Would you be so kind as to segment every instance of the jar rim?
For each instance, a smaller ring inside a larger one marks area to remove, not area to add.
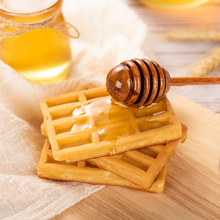
[[[48,4],[44,7],[40,9],[35,10],[31,10],[27,12],[18,11],[12,10],[8,10],[7,8],[3,7],[0,6],[0,14],[7,14],[7,16],[12,16],[27,17],[39,15],[47,12],[51,10],[55,7],[57,7],[55,6],[61,7],[63,0],[52,0],[54,1],[50,1],[52,2]]]

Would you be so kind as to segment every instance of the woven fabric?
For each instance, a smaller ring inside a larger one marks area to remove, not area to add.
[[[30,219],[48,219],[57,215],[103,187],[75,182],[71,183],[54,181],[42,179],[37,176],[37,166],[43,145],[45,139],[41,136],[40,125],[43,121],[40,111],[39,102],[41,99],[46,98],[63,93],[75,91],[82,89],[100,86],[104,85],[107,72],[114,66],[124,60],[136,57],[151,57],[151,48],[143,46],[147,44],[148,33],[146,26],[130,8],[123,3],[117,0],[64,0],[63,13],[67,21],[75,26],[79,31],[81,35],[79,39],[71,39],[71,46],[73,57],[73,66],[71,70],[71,80],[41,86],[32,84],[26,80],[10,67],[0,61],[0,154],[0,219]],[[147,51],[142,51],[144,47]]]

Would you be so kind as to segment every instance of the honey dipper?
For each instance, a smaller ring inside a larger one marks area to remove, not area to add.
[[[133,59],[131,60],[127,60],[121,63],[110,70],[107,76],[106,81],[106,87],[108,92],[112,97],[115,100],[124,104],[124,105],[137,107],[146,106],[158,101],[164,97],[172,86],[195,85],[220,84],[220,77],[209,76],[207,77],[172,77],[171,79],[169,72],[154,61],[146,59]]]

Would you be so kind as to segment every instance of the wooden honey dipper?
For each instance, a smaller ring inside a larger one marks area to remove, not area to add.
[[[107,76],[106,81],[106,87],[108,92],[112,97],[115,100],[124,104],[124,105],[137,107],[146,106],[158,101],[164,97],[165,97],[171,86],[196,85],[220,84],[220,77],[209,76],[207,77],[172,77],[171,79],[169,72],[154,61],[146,59],[134,59],[130,60],[127,60],[121,63],[110,70]]]

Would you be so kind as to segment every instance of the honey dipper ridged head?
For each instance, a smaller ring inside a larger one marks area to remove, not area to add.
[[[158,101],[164,97],[170,88],[170,76],[167,70],[160,66],[157,62],[145,59],[137,59],[127,60],[116,66],[112,69],[109,72],[106,79],[106,84],[107,90],[113,99],[124,104],[128,106],[133,106],[137,107],[146,106]]]

